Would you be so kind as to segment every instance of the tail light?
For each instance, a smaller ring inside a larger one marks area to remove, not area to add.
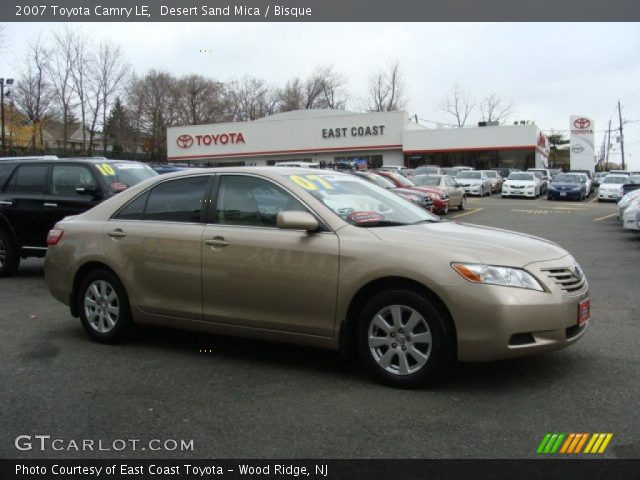
[[[64,232],[62,229],[53,229],[48,232],[47,239],[47,245],[50,246],[54,246],[58,244],[62,237]]]

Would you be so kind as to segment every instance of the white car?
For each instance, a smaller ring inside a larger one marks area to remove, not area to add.
[[[630,176],[622,175],[612,175],[610,174],[601,181],[598,193],[598,201],[610,200],[616,202],[622,198],[623,194],[623,185],[624,185],[630,182]]]
[[[586,192],[587,192],[586,196],[589,197],[594,190],[593,182],[590,177],[586,174],[582,173],[577,173],[585,182],[586,188]]]
[[[467,195],[479,195],[477,196],[491,195],[492,191],[491,180],[483,171],[466,170],[460,172],[456,175],[455,179],[459,186],[464,190]]]
[[[617,206],[617,218],[622,222],[622,216],[627,208],[630,206],[633,201],[640,197],[640,189],[634,190],[624,195],[618,203]]]
[[[631,204],[627,207],[622,216],[622,220],[623,228],[631,230],[640,230],[637,219],[640,212],[640,198],[637,198],[631,202]]]
[[[502,197],[521,196],[533,198],[536,198],[541,195],[541,182],[535,174],[531,172],[513,172],[502,185]]]

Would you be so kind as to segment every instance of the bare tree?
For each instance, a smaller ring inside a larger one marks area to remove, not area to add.
[[[103,41],[99,46],[95,67],[97,71],[96,78],[99,88],[99,95],[101,96],[102,116],[102,145],[105,156],[107,149],[106,120],[107,113],[111,106],[114,98],[126,85],[127,76],[130,68],[128,63],[126,62],[119,46],[109,42]]]
[[[344,109],[347,99],[346,82],[346,76],[342,73],[335,70],[333,66],[325,66],[317,68],[315,75],[320,79],[322,88],[322,98],[320,102],[321,108],[340,109]]]
[[[492,92],[484,97],[480,103],[480,112],[483,120],[488,122],[492,121],[503,122],[515,112],[515,107],[512,101],[503,99],[500,95],[494,92]]]
[[[226,91],[227,103],[229,109],[230,117],[235,121],[243,121],[254,120],[265,116],[275,112],[278,101],[278,96],[269,86],[264,80],[250,76],[246,76],[239,80],[233,80],[228,83]]]
[[[345,87],[346,83],[345,76],[341,73],[334,70],[333,66],[322,66],[316,68],[309,78],[303,82],[298,77],[288,81],[284,87],[278,91],[278,111],[284,111],[324,108],[339,109],[345,107],[347,96]]]
[[[36,42],[30,45],[24,65],[15,88],[15,102],[31,125],[32,129],[30,143],[31,149],[43,144],[43,130],[42,123],[49,111],[54,95],[53,89],[47,78],[47,72],[49,68],[47,61],[49,53],[43,46],[40,37]]]
[[[464,127],[469,116],[475,106],[475,102],[465,90],[456,81],[450,93],[446,94],[442,99],[440,103],[440,109],[454,117],[456,125],[459,127]]]
[[[220,122],[225,120],[225,106],[224,85],[220,82],[196,74],[192,74],[178,80],[176,87],[177,114],[179,123],[191,125]]]
[[[63,32],[55,32],[53,35],[53,47],[49,60],[48,76],[49,76],[55,97],[55,101],[60,112],[61,116],[63,131],[63,148],[66,152],[68,143],[69,131],[69,125],[75,105],[73,96],[74,92],[72,75],[74,58],[74,54],[73,45],[74,45],[73,34],[67,27]]]
[[[303,109],[305,101],[303,87],[301,80],[299,78],[295,78],[288,81],[283,88],[278,91],[278,110],[282,112],[297,110]]]
[[[371,111],[393,111],[405,109],[407,103],[406,94],[406,88],[403,75],[398,60],[387,65],[386,69],[381,69],[373,72],[369,78],[369,86],[367,96],[363,104],[365,109]]]
[[[71,33],[71,47],[73,62],[73,66],[71,73],[75,93],[80,111],[80,115],[83,143],[83,151],[87,146],[86,129],[89,105],[89,80],[95,59],[92,50],[90,39],[83,32],[77,31]]]

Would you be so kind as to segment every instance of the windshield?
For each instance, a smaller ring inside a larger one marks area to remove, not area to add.
[[[358,175],[376,184],[377,185],[386,189],[391,189],[396,188],[394,184],[389,180],[379,175],[368,173],[362,173],[364,174]]]
[[[513,173],[508,177],[508,181],[509,180],[533,181],[534,179],[534,175],[529,173]]]
[[[159,175],[153,169],[146,165],[138,162],[105,162],[93,165],[103,177],[105,181],[114,192],[119,192],[137,184],[151,177]]]
[[[414,187],[415,185],[412,181],[403,176],[399,174],[393,173],[388,173],[389,178],[390,177],[394,179],[393,180],[401,185],[401,186],[406,187]]]
[[[497,172],[493,171],[484,171],[485,175],[490,178],[497,178]]]
[[[554,179],[553,183],[573,183],[577,184],[581,183],[580,178],[576,175],[557,175]]]
[[[481,172],[467,171],[463,171],[459,173],[458,172],[457,178],[464,179],[481,179]]]
[[[607,184],[624,184],[628,182],[629,181],[629,177],[621,176],[609,176],[605,178],[604,178],[602,182],[600,183]]]
[[[302,187],[323,203],[344,220],[353,225],[360,227],[372,227],[406,225],[424,222],[440,221],[437,217],[397,195],[378,186],[351,175],[319,174],[317,175],[292,175],[288,178],[298,186]]]
[[[413,177],[413,182],[418,186],[440,186],[440,177],[436,176],[419,175]]]

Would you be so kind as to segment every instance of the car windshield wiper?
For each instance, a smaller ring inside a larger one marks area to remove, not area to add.
[[[381,221],[369,222],[364,222],[360,224],[356,223],[355,225],[367,228],[374,227],[400,226],[412,225],[408,223],[385,220],[379,220]]]

